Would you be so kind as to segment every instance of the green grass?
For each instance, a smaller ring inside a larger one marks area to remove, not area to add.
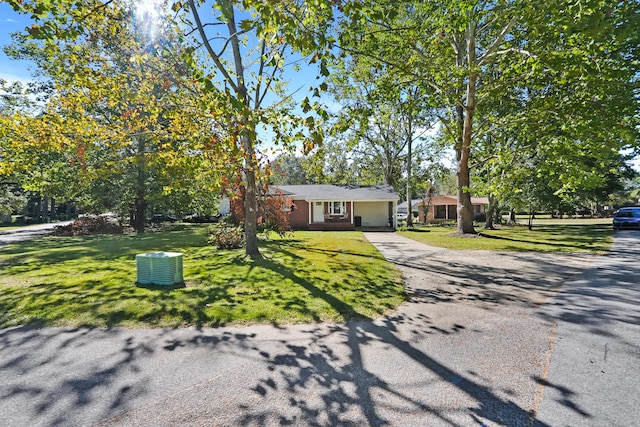
[[[179,231],[148,233],[142,236],[131,235],[66,238],[47,238],[0,247],[0,327],[30,324],[61,326],[84,326],[171,327],[192,325],[209,326],[267,323],[280,324],[331,321],[343,321],[354,318],[374,318],[402,303],[405,297],[400,273],[358,232],[298,232],[289,237],[261,242],[260,248],[264,258],[254,261],[245,256],[243,250],[219,251],[205,243],[205,227],[191,226]],[[136,273],[135,254],[150,251],[178,251],[184,253],[184,276],[187,287],[175,289],[147,289],[135,285]]]
[[[613,231],[611,225],[611,220],[584,221],[580,220],[559,220],[553,221],[539,220],[530,231],[526,226],[517,226],[513,227],[503,226],[496,230],[486,230],[480,226],[475,229],[481,234],[475,237],[463,237],[455,236],[455,227],[423,227],[413,231],[401,231],[400,234],[428,245],[457,250],[527,251],[544,252],[596,252],[601,253],[609,250],[613,241]]]

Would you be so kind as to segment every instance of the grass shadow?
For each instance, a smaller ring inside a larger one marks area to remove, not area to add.
[[[241,250],[219,251],[205,243],[204,229],[190,229],[139,236],[97,236],[77,238],[48,238],[0,249],[0,263],[4,264],[0,278],[0,326],[24,325],[35,322],[39,324],[110,327],[115,326],[218,326],[230,324],[263,323],[281,324],[307,322],[342,321],[346,319],[375,317],[402,302],[402,284],[397,270],[389,269],[387,261],[377,258],[355,263],[346,257],[355,255],[332,256],[314,249],[320,243],[305,238],[259,242],[264,258],[252,259]],[[163,250],[184,252],[184,287],[169,290],[164,286],[136,286],[136,253]],[[354,235],[343,240],[346,245],[358,245],[360,241],[350,242]],[[375,251],[370,245],[363,250]]]

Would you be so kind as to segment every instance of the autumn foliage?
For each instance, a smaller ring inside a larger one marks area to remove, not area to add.
[[[271,187],[267,184],[257,185],[258,193],[258,219],[257,223],[259,230],[267,233],[274,232],[282,236],[291,231],[289,220],[290,211],[293,205],[293,200],[289,197],[284,195],[281,190]],[[245,219],[244,200],[246,192],[242,182],[236,181],[233,186],[232,215],[235,220],[240,223],[244,223]]]

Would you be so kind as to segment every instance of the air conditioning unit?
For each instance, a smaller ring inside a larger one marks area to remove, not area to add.
[[[183,254],[175,252],[151,252],[136,255],[137,275],[137,283],[144,285],[157,285],[166,286],[179,285],[184,283],[183,276]]]

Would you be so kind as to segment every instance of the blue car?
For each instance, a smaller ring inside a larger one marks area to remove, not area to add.
[[[640,229],[640,207],[626,207],[620,209],[614,213],[613,222],[613,230],[628,229]]]

